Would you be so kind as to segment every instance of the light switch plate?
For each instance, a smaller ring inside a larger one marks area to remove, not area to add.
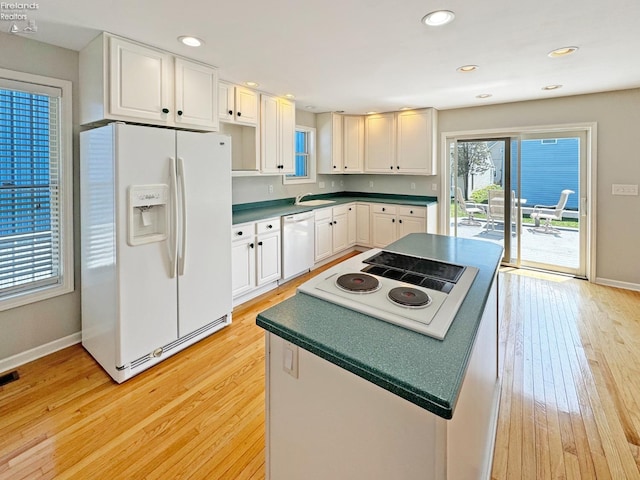
[[[298,378],[298,349],[299,347],[289,342],[284,342],[283,349],[283,370],[294,378]]]

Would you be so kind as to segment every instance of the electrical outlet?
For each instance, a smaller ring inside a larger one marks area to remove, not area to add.
[[[369,187],[372,188],[374,187],[374,182],[372,181],[369,182]]]
[[[340,180],[340,186],[343,187],[344,185],[344,180]]]
[[[331,187],[335,187],[335,181],[331,181]]]
[[[437,191],[438,188],[437,183],[432,183],[431,186],[432,191]]]
[[[289,342],[285,342],[283,348],[283,370],[294,378],[298,378],[298,346],[295,345]]]
[[[272,194],[274,191],[273,185],[271,184],[269,185],[268,186],[268,193]]]
[[[416,184],[415,182],[411,182],[410,187],[411,190],[415,190],[416,188]]]
[[[612,184],[612,195],[623,195],[638,196],[638,185],[626,184]]]
[[[325,183],[326,182],[323,181],[319,182],[319,187],[320,189],[324,189],[325,187]]]

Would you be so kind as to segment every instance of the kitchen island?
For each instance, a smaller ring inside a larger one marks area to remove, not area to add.
[[[267,476],[274,480],[301,479],[447,479],[488,478],[490,473],[499,391],[497,343],[497,271],[502,253],[501,247],[486,242],[427,234],[411,234],[390,245],[389,250],[476,267],[479,271],[444,340],[438,340],[301,293],[259,314],[256,323],[267,331],[267,378],[266,397],[267,419]]]

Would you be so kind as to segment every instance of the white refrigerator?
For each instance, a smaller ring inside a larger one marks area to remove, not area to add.
[[[116,123],[80,133],[81,159],[80,178],[81,196],[82,344],[118,384],[231,323],[232,298],[231,289],[231,142],[228,136],[212,133],[200,133]]]

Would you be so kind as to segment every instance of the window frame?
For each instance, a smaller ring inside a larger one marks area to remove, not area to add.
[[[4,69],[0,68],[0,78],[9,82],[16,82],[42,86],[44,90],[52,87],[62,90],[59,104],[60,130],[59,180],[60,184],[59,192],[60,204],[59,213],[60,227],[59,267],[60,271],[59,280],[56,284],[28,288],[0,297],[0,311],[18,307],[69,293],[74,291],[73,198],[73,130],[72,101],[72,81]]]
[[[306,177],[297,177],[290,175],[283,175],[283,185],[305,184],[316,183],[317,174],[316,155],[316,128],[302,125],[295,125],[295,132],[305,132],[307,135],[307,152],[308,166],[307,164],[309,175]],[[294,166],[295,164],[295,156],[297,152],[294,152]]]

